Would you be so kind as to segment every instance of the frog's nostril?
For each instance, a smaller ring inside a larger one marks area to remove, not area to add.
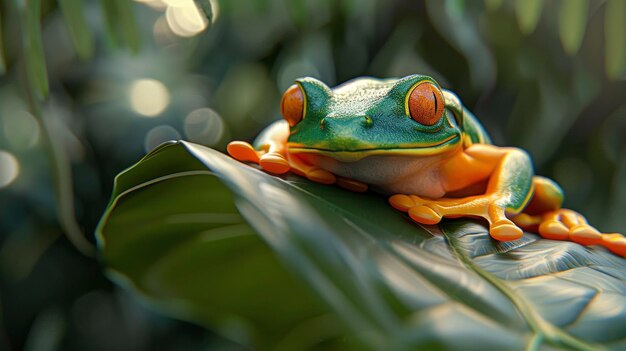
[[[372,118],[364,114],[363,119],[361,122],[365,127],[371,127],[373,123],[373,122]]]
[[[356,114],[351,115],[343,116],[326,116],[320,119],[319,125],[321,130],[326,130],[330,132],[337,133],[349,133],[359,126],[366,128],[372,127],[373,123],[373,119],[366,115]]]

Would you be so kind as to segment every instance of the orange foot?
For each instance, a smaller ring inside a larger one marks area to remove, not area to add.
[[[490,226],[489,231],[491,237],[500,241],[509,241],[518,239],[523,235],[523,231],[509,219],[506,216],[504,208],[498,204],[498,196],[494,194],[481,195],[462,198],[446,198],[434,200],[426,199],[413,195],[408,195],[398,194],[393,196],[388,200],[392,206],[400,211],[407,212],[412,219],[419,223],[432,225],[440,222],[443,217],[481,217],[487,220]]]
[[[569,240],[584,245],[602,245],[615,254],[626,257],[626,239],[623,235],[616,233],[608,234],[599,232],[598,230],[588,224],[585,218],[577,212],[567,209],[559,209],[539,215],[530,215],[523,213],[513,218],[513,222],[523,229],[540,233],[538,234],[547,239],[558,240]]]
[[[252,162],[260,165],[262,169],[270,173],[277,174],[283,174],[289,171],[290,167],[289,162],[280,153],[276,152],[256,151],[249,143],[240,141],[234,141],[228,144],[227,149],[228,153],[234,158],[243,162]]]
[[[324,184],[335,184],[346,189],[357,192],[364,192],[368,188],[367,184],[351,179],[337,176],[326,170],[308,164],[296,156],[291,155],[287,156],[280,152],[276,151],[256,150],[253,146],[246,142],[238,141],[232,141],[227,147],[227,152],[234,158],[243,162],[252,162],[258,164],[264,171],[274,174],[283,174],[291,171],[297,174],[305,177],[312,181]],[[269,147],[270,150],[276,148]]]

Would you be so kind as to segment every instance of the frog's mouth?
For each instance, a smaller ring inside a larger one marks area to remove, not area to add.
[[[366,148],[343,150],[335,150],[324,148],[307,146],[300,143],[288,142],[287,146],[289,153],[296,154],[312,154],[321,155],[333,158],[339,161],[348,162],[355,162],[369,156],[379,155],[394,156],[430,156],[443,154],[456,148],[460,139],[459,135],[453,135],[438,143],[413,145],[405,147],[383,148]]]

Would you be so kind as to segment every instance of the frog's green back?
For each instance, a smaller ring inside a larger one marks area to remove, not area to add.
[[[476,143],[492,144],[491,140],[479,121],[477,119],[468,109],[464,107],[457,95],[450,91],[443,89],[442,91],[444,95],[446,108],[453,113],[458,124],[462,124],[461,127],[465,136],[464,139],[465,146]]]
[[[489,136],[485,130],[482,125],[472,113],[467,109],[463,107],[463,130],[467,137],[468,135],[473,145],[475,143],[492,144],[491,140]]]

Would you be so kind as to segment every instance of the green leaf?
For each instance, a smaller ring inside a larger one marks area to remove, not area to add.
[[[486,8],[489,12],[494,12],[498,10],[501,6],[503,1],[501,0],[485,0],[485,4]]]
[[[528,34],[532,33],[535,29],[537,25],[541,15],[543,5],[543,1],[539,0],[515,0],[515,9],[517,17],[520,30],[524,34]]]
[[[588,4],[589,6],[588,0],[568,0],[564,1],[561,1],[559,15],[558,14],[559,32],[561,42],[566,53],[573,55],[578,51],[582,43],[586,27]]]
[[[103,261],[108,265],[108,273],[115,281],[147,297],[156,307],[176,316],[194,321],[217,331],[243,344],[259,346],[282,345],[284,350],[305,349],[309,341],[330,339],[343,328],[303,283],[290,275],[263,241],[245,221],[234,206],[232,193],[217,177],[180,147],[166,146],[145,157],[140,166],[129,169],[116,179],[113,201],[98,230]]]
[[[361,340],[368,348],[402,350],[422,349],[507,350],[557,348],[581,350],[626,348],[626,261],[600,248],[586,248],[574,243],[545,240],[528,233],[517,242],[495,243],[482,223],[470,220],[447,220],[438,226],[419,226],[387,204],[386,198],[371,193],[361,194],[313,183],[296,176],[274,177],[203,146],[181,142],[162,145],[117,178],[112,201],[99,225],[98,234],[103,261],[124,286],[131,286],[157,305],[168,307],[169,313],[199,321],[239,341],[245,340],[259,348],[284,344],[284,335],[290,335],[291,348],[326,336],[326,340]],[[291,280],[279,262],[306,283],[308,289]],[[364,345],[334,344],[341,349],[362,349]],[[313,295],[318,296],[326,305],[315,305]]]
[[[140,41],[139,34],[133,10],[133,2],[125,0],[101,0],[103,10],[105,19],[108,45],[115,47],[124,44],[134,52],[138,52]]]
[[[606,74],[611,79],[617,79],[626,74],[626,11],[626,1],[620,0],[608,0],[606,4],[605,15],[605,26]]]
[[[3,37],[2,18],[2,13],[0,10],[0,75],[3,75],[6,71],[6,65],[4,53]]]
[[[23,5],[20,10],[23,19],[22,23],[27,24],[22,28],[23,34],[23,40],[25,61],[28,79],[31,87],[34,91],[36,96],[40,99],[46,98],[49,92],[49,87],[47,71],[41,37],[41,0],[30,0],[27,5]]]
[[[59,0],[59,4],[72,39],[74,46],[79,57],[84,60],[91,58],[93,54],[94,45],[91,35],[84,13],[82,0]]]
[[[444,5],[446,12],[447,13],[449,17],[456,19],[462,18],[465,11],[466,5],[465,0],[445,0]]]

